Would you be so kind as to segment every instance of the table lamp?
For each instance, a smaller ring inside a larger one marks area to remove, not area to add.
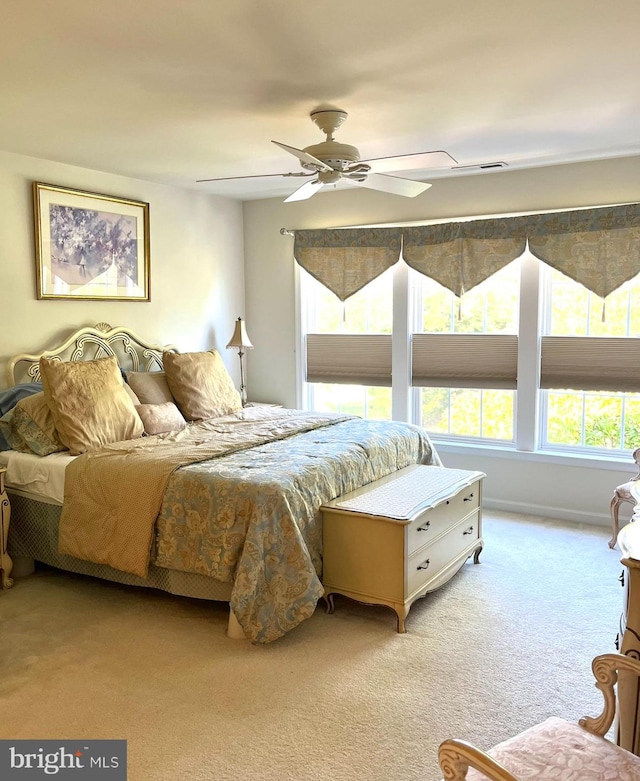
[[[232,337],[226,347],[238,349],[240,364],[240,375],[241,379],[240,390],[241,399],[243,407],[247,405],[247,396],[246,387],[244,381],[244,374],[243,357],[246,349],[253,349],[253,346],[247,334],[244,321],[238,316]]]

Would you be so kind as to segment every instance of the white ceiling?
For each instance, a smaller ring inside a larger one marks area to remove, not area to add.
[[[505,160],[511,168],[640,153],[640,2],[636,0],[474,0],[143,0],[2,0],[0,15],[0,150],[243,199],[288,195],[301,183],[295,179],[275,178],[196,184],[196,179],[300,171],[297,160],[269,142],[273,139],[301,148],[325,139],[307,114],[319,104],[330,103],[346,110],[350,116],[335,137],[358,147],[363,158],[445,149],[463,165]],[[432,180],[443,172],[402,172],[403,176]]]

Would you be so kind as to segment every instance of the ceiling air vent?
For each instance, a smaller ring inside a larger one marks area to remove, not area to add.
[[[497,161],[493,162],[489,162],[476,164],[466,165],[461,165],[453,166],[451,170],[485,170],[500,169],[508,167],[508,163],[501,161]]]

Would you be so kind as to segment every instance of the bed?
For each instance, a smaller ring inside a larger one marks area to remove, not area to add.
[[[76,455],[62,447],[46,455],[10,449],[0,452],[0,464],[7,467],[6,479],[12,510],[8,549],[17,564],[33,559],[61,569],[123,583],[161,589],[178,595],[230,602],[230,626],[255,644],[273,642],[311,616],[322,593],[322,535],[320,505],[412,463],[441,464],[425,431],[413,425],[388,421],[369,421],[342,415],[240,405],[225,414],[190,420],[179,431],[145,432]],[[74,332],[61,345],[41,353],[18,355],[7,364],[11,386],[26,388],[41,381],[54,396],[61,383],[41,376],[40,370],[70,369],[69,363],[106,364],[116,360],[128,393],[126,378],[156,382],[177,363],[184,368],[190,356],[203,357],[142,340],[129,329],[101,324]],[[106,530],[111,549],[106,555],[93,538]],[[158,405],[143,403],[131,407],[142,415]],[[177,404],[182,411],[191,404],[191,397]],[[145,496],[148,485],[154,501]],[[221,382],[233,384],[227,374]]]

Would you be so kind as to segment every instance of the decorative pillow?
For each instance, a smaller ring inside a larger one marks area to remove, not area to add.
[[[40,456],[44,456],[67,449],[60,439],[56,430],[54,420],[45,398],[44,391],[22,399],[18,402],[13,410],[11,426],[15,433],[31,451]]]
[[[135,393],[139,400],[138,404],[160,404],[168,402],[175,402],[166,380],[165,372],[138,372],[130,371],[126,373],[126,381],[128,385]]]
[[[115,357],[110,356],[92,361],[62,362],[45,358],[40,358],[40,371],[46,400],[54,419],[56,429],[61,440],[74,455],[97,449],[109,443],[140,437],[145,429],[131,399],[127,393]]]
[[[1,450],[13,450],[21,452],[30,452],[30,449],[19,434],[15,430],[13,423],[13,419],[14,409],[12,408],[0,418],[0,435],[2,442]]]
[[[125,390],[135,406],[139,405],[141,403],[139,398],[130,386],[125,381],[123,385]]]
[[[42,385],[39,381],[32,383],[23,383],[15,385],[0,393],[0,415],[3,415],[13,408],[19,400],[25,397],[42,391]]]
[[[184,418],[177,407],[172,401],[159,404],[142,404],[135,407],[143,423],[145,434],[152,435],[175,431],[179,431],[185,428],[187,424]]]
[[[216,350],[205,352],[183,353],[164,352],[163,360],[167,382],[175,400],[186,420],[194,421],[223,416],[242,409],[241,398],[219,354]]]
[[[20,383],[6,390],[0,392],[0,416],[4,416],[12,410],[20,399],[25,397],[42,391],[42,383]],[[4,427],[0,422],[0,451],[4,450],[13,449],[3,434]],[[4,422],[8,425],[7,421]]]

